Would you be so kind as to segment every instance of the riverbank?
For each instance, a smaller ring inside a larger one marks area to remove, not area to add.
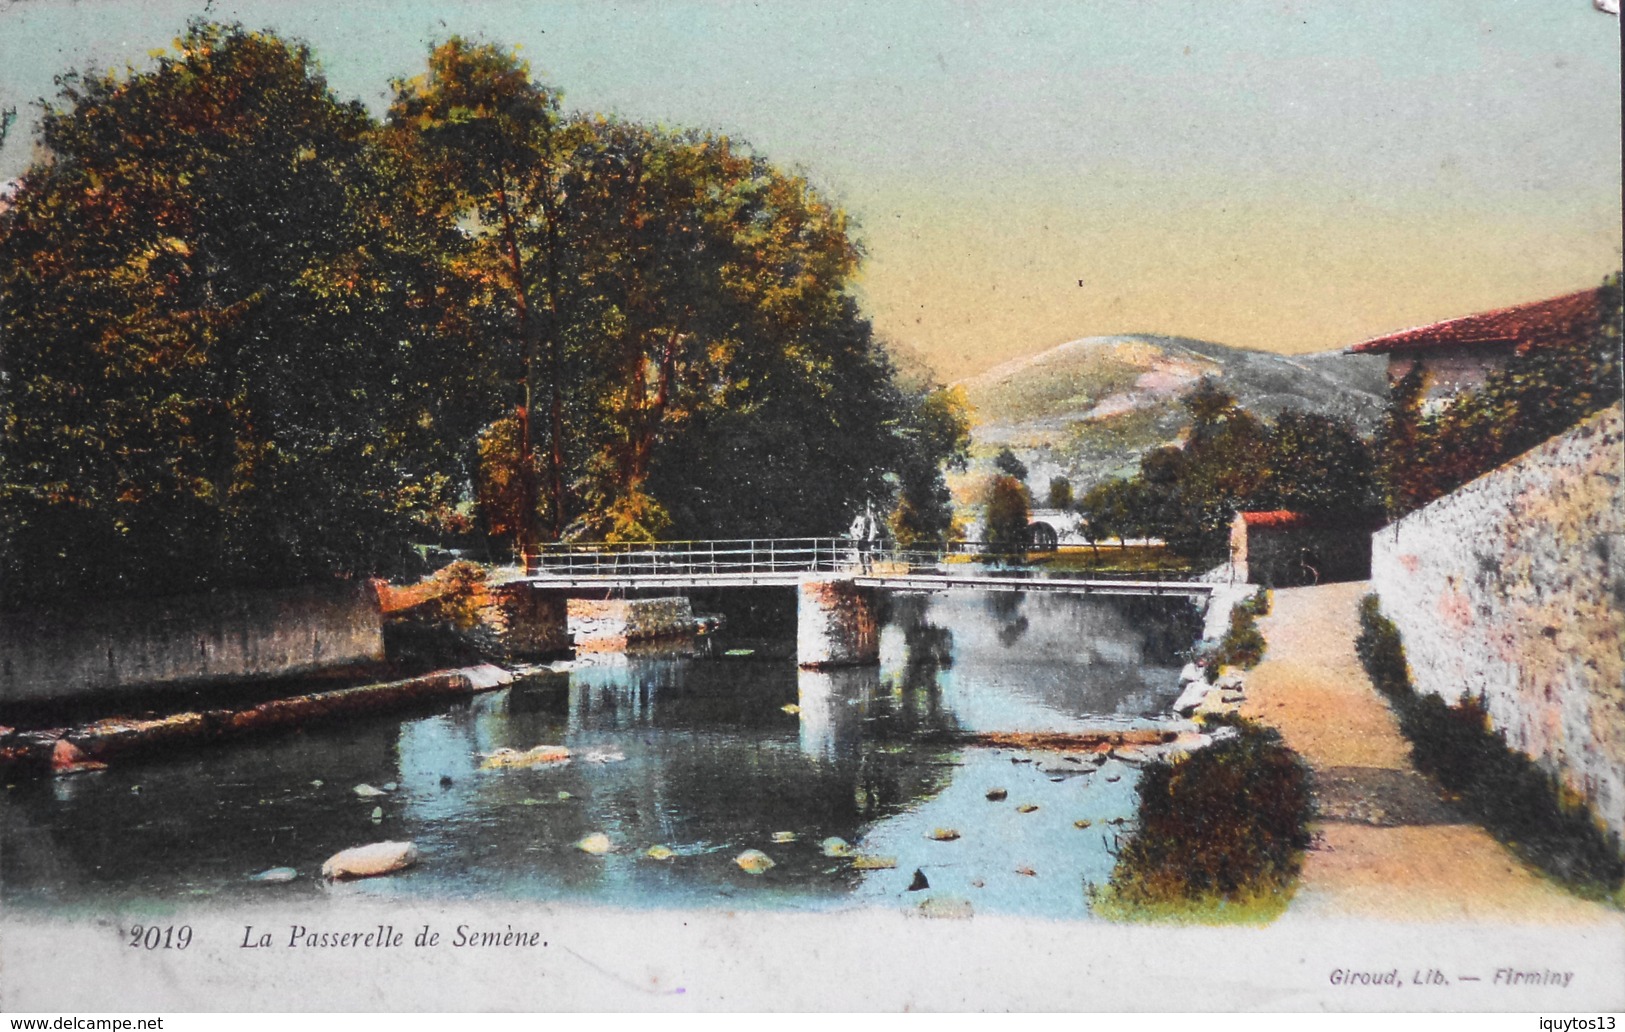
[[[1241,715],[1275,728],[1312,769],[1318,816],[1290,915],[1435,921],[1592,922],[1625,923],[1625,918],[1608,906],[1578,898],[1524,865],[1481,827],[1468,821],[1442,799],[1436,785],[1415,770],[1397,719],[1371,683],[1355,654],[1353,643],[1359,631],[1358,606],[1369,584],[1357,582],[1276,590],[1271,614],[1258,622],[1269,645],[1263,662],[1249,674]]]

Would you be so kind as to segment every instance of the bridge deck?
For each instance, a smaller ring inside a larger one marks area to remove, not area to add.
[[[866,587],[896,590],[935,591],[951,589],[1042,591],[1079,594],[1207,596],[1215,589],[1212,584],[1154,577],[1112,578],[1002,576],[967,565],[986,556],[988,548],[975,542],[959,542],[938,548],[900,548],[873,540],[834,537],[808,538],[715,540],[632,543],[574,542],[545,544],[527,558],[523,580],[540,588],[559,589],[711,588],[766,586],[793,587],[809,577],[849,578]]]
[[[924,591],[960,589],[1039,591],[1076,594],[1207,597],[1216,586],[1206,582],[1117,580],[1072,578],[1007,577],[994,575],[919,573],[870,573],[831,571],[778,571],[710,573],[702,572],[618,574],[537,573],[519,579],[538,588],[567,589],[706,588],[769,586],[793,587],[809,577],[849,577],[860,586],[895,590]]]

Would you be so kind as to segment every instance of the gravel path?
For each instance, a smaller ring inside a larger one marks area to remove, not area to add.
[[[1268,643],[1265,661],[1248,675],[1242,715],[1275,727],[1312,768],[1319,811],[1314,845],[1305,860],[1301,885],[1288,916],[1383,917],[1430,921],[1493,921],[1625,924],[1625,915],[1607,906],[1580,899],[1528,867],[1442,797],[1432,781],[1411,767],[1408,746],[1388,705],[1367,679],[1352,646],[1359,629],[1357,605],[1370,586],[1364,582],[1276,590],[1271,614],[1259,621]]]

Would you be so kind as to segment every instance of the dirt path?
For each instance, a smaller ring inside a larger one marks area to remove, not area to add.
[[[1415,771],[1393,713],[1366,676],[1354,652],[1360,598],[1370,589],[1365,582],[1276,590],[1271,615],[1259,621],[1268,644],[1265,660],[1248,677],[1242,715],[1275,727],[1314,770],[1320,815],[1314,847],[1305,859],[1301,887],[1289,913],[1441,921],[1625,922],[1625,916],[1606,906],[1579,899],[1525,866],[1481,828],[1442,802],[1431,781]]]

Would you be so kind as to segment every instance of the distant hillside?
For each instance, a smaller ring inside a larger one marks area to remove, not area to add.
[[[1386,402],[1385,358],[1378,356],[1350,356],[1337,351],[1291,357],[1191,339],[1143,335],[1083,338],[995,368],[962,383],[975,410],[974,451],[982,458],[1007,445],[1029,466],[1029,485],[1041,492],[1052,475],[1067,475],[1080,488],[1114,474],[1132,471],[1144,450],[1176,440],[1190,423],[1178,399],[1204,375],[1210,375],[1248,410],[1270,417],[1287,407],[1347,417],[1368,432],[1376,423]]]

